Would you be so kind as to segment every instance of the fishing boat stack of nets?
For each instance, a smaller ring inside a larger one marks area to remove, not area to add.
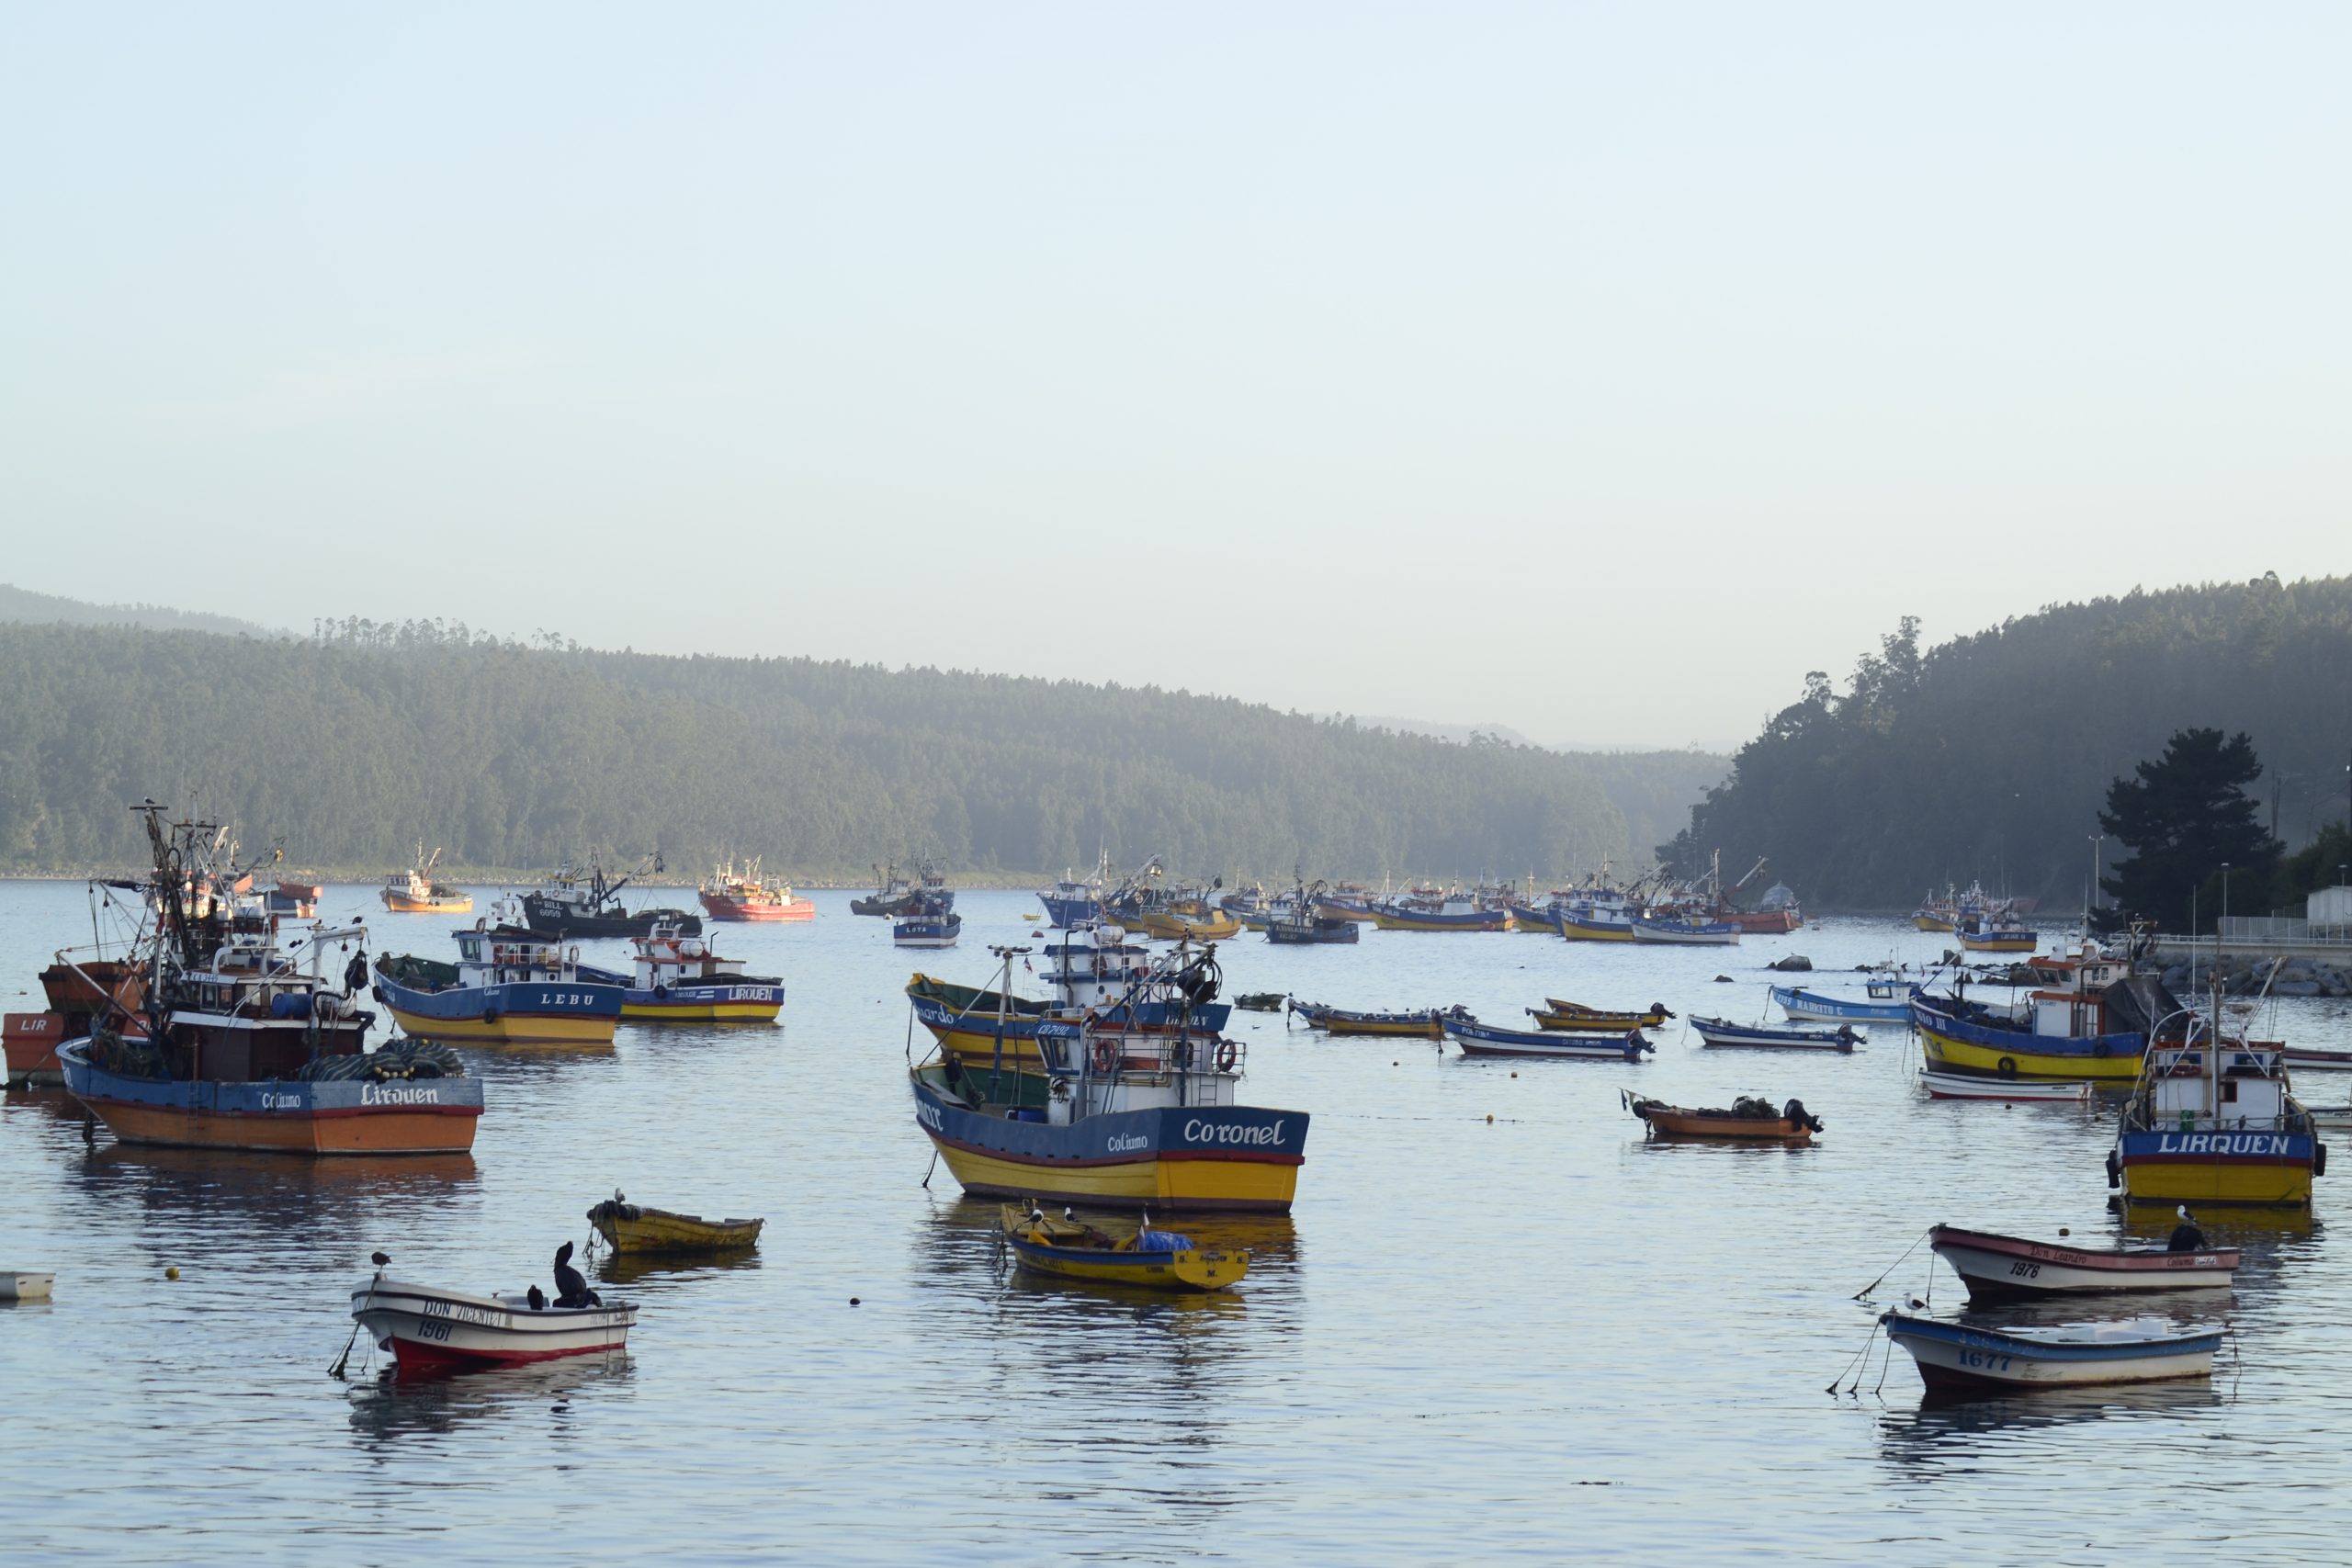
[[[307,1081],[388,1081],[463,1077],[463,1063],[448,1046],[432,1041],[401,1039],[390,1042],[372,1054],[318,1057],[305,1064],[297,1076]]]
[[[162,1054],[146,1038],[127,1038],[110,1030],[95,1035],[86,1055],[91,1066],[107,1073],[131,1078],[164,1079],[169,1077]]]

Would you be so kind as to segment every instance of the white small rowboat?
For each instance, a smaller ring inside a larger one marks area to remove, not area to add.
[[[1918,1077],[1932,1098],[1943,1100],[1976,1100],[2015,1103],[2086,1101],[2089,1099],[2094,1086],[2088,1080],[2037,1080],[1993,1078],[1922,1071]]]
[[[17,1271],[0,1270],[0,1300],[30,1300],[50,1298],[53,1284],[53,1274],[49,1272]]]
[[[380,1348],[392,1351],[404,1373],[467,1371],[521,1365],[560,1358],[620,1351],[638,1312],[634,1304],[617,1302],[596,1307],[532,1309],[526,1296],[481,1296],[391,1281],[379,1275],[352,1293],[352,1314]]]
[[[2229,1289],[2242,1255],[2238,1249],[2202,1249],[2191,1251],[2084,1249],[1939,1224],[1929,1230],[1930,1247],[1962,1279],[1972,1302],[2027,1299],[2057,1294]]]
[[[1849,1025],[1832,1030],[1787,1029],[1737,1024],[1728,1020],[1694,1015],[1690,1023],[1707,1047],[1827,1050],[1849,1054],[1861,1037]]]
[[[1996,1329],[1973,1326],[1890,1311],[1880,1317],[1891,1340],[1913,1355],[1925,1384],[1932,1391],[2012,1393],[2035,1389],[2210,1377],[2223,1329],[2181,1330],[2158,1317],[2046,1327]]]

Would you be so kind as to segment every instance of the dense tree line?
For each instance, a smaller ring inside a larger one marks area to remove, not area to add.
[[[1736,755],[1730,778],[1692,809],[1690,826],[1658,853],[1672,863],[1695,869],[1718,849],[1727,864],[1769,853],[1781,874],[1820,906],[1904,907],[1948,880],[1971,881],[2079,908],[2087,892],[2099,811],[2111,783],[2161,754],[2175,731],[2202,728],[2245,733],[2265,771],[2250,790],[2260,821],[2291,848],[2346,817],[2346,763],[2352,763],[2352,578],[2282,582],[2268,574],[2249,582],[2197,586],[2057,606],[1922,652],[1910,617],[1860,662],[1843,694],[1822,671],[1807,674],[1803,694]],[[2233,882],[2233,911],[2253,914],[2293,891],[2291,877],[2257,892]],[[2128,851],[2110,841],[2103,850],[2110,861]]]
[[[466,864],[530,868],[599,848],[622,857],[659,848],[677,872],[731,852],[806,874],[854,873],[878,859],[932,855],[960,870],[1029,872],[1091,866],[1100,847],[1124,865],[1158,852],[1177,871],[1286,878],[1294,863],[1318,875],[1569,874],[1630,853],[1720,772],[1721,761],[1682,753],[1582,759],[1502,742],[1457,745],[1186,693],[789,659],[670,658],[475,637],[461,626],[348,622],[279,639],[112,627],[0,626],[0,863],[16,869],[97,865],[138,857],[129,804],[151,795],[233,820],[249,847],[283,839],[290,862],[357,867],[403,863],[419,837]]]

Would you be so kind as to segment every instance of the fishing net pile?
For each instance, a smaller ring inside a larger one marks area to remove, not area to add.
[[[160,1080],[170,1077],[162,1055],[146,1038],[127,1038],[109,1031],[95,1036],[86,1055],[91,1066],[119,1077]]]
[[[378,1082],[464,1077],[463,1063],[450,1048],[435,1041],[402,1039],[391,1041],[371,1055],[322,1056],[306,1063],[296,1076],[305,1081],[368,1081]]]

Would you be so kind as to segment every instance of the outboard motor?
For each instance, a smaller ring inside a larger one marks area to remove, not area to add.
[[[1783,1118],[1794,1126],[1818,1132],[1824,1129],[1824,1122],[1817,1117],[1810,1115],[1800,1099],[1792,1098],[1787,1101],[1782,1112]]]

